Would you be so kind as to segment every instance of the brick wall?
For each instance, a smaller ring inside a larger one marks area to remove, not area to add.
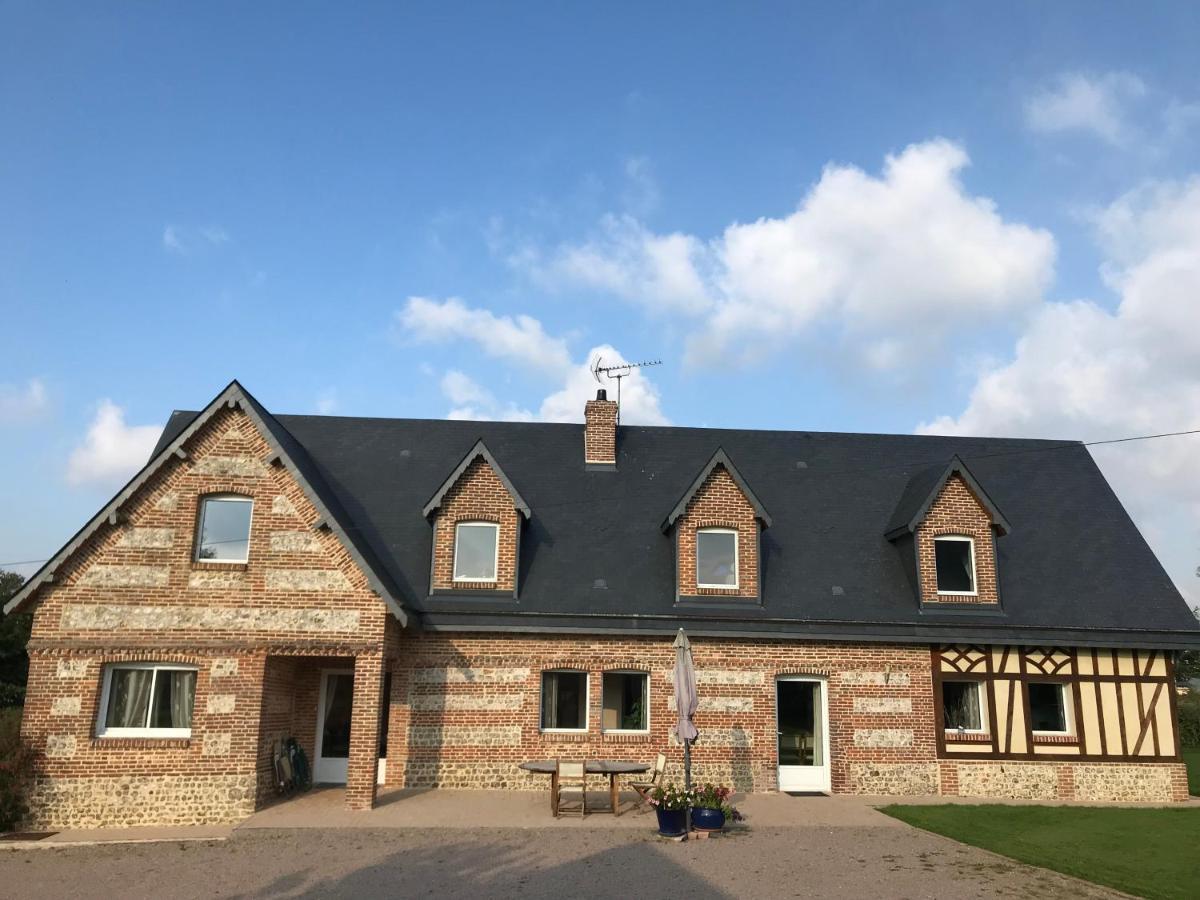
[[[613,401],[596,399],[585,403],[585,462],[601,464],[616,464],[616,436],[618,412],[618,404]]]
[[[716,466],[674,524],[678,550],[678,590],[680,595],[707,595],[758,598],[759,523],[752,507],[724,466]],[[698,587],[696,581],[696,531],[707,527],[731,528],[738,532],[738,587],[729,589]]]
[[[393,674],[388,770],[389,785],[545,788],[544,779],[517,770],[521,760],[561,757],[599,757],[647,761],[660,749],[671,747],[674,653],[669,639],[422,635],[404,637]],[[693,641],[701,701],[697,722],[702,735],[693,752],[695,775],[735,784],[740,790],[770,790],[776,787],[775,676],[806,673],[825,676],[829,692],[833,790],[854,790],[865,766],[934,764],[935,753],[929,656],[926,648],[843,644],[825,647],[788,642]],[[588,734],[582,735],[540,732],[540,672],[553,667],[588,671],[590,701]],[[601,733],[602,672],[611,670],[647,670],[650,678],[650,732],[646,735]],[[681,747],[669,749],[673,777],[680,778]]]
[[[918,560],[922,602],[989,603],[998,603],[997,579],[991,518],[961,477],[956,474],[949,479],[916,531]],[[953,595],[941,596],[937,591],[934,539],[941,535],[964,535],[974,539],[976,596]]]
[[[480,590],[513,593],[517,570],[517,533],[520,526],[520,517],[508,492],[489,464],[481,456],[472,462],[446,494],[436,515],[434,530],[433,589],[438,590]],[[497,575],[496,582],[457,582],[453,580],[456,524],[464,521],[485,521],[499,524]]]
[[[320,517],[285,468],[268,462],[273,453],[246,415],[237,409],[222,409],[187,443],[187,459],[172,458],[121,508],[117,525],[103,525],[36,595],[30,648],[31,668],[22,734],[38,754],[31,823],[52,827],[106,824],[233,821],[270,795],[269,750],[284,729],[287,706],[300,710],[300,697],[286,698],[288,674],[304,670],[299,662],[275,661],[276,656],[346,658],[366,651],[378,654],[389,613],[333,533],[313,528]],[[190,739],[100,738],[96,734],[104,666],[125,661],[184,663],[198,669]],[[253,497],[249,560],[239,565],[193,562],[198,506],[204,496],[221,491]],[[312,723],[298,733],[311,757],[316,698],[306,713]]]

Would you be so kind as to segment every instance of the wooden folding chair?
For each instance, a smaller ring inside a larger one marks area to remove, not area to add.
[[[578,790],[580,797],[580,817],[587,815],[586,796],[586,766],[584,761],[568,761],[556,760],[556,773],[553,800],[553,814],[557,819],[564,811],[562,807],[562,798],[565,793]]]
[[[650,779],[646,781],[630,781],[630,786],[637,792],[644,802],[648,802],[650,792],[662,783],[667,759],[666,754],[659,752],[657,756]]]

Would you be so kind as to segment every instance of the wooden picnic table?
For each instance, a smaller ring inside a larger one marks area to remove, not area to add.
[[[619,816],[619,793],[616,780],[618,775],[642,774],[652,769],[649,764],[611,760],[585,760],[585,773],[608,775],[610,783],[609,791],[613,816]],[[557,793],[557,765],[555,760],[535,760],[519,763],[519,769],[535,773],[551,775],[551,808],[553,812],[555,798]]]

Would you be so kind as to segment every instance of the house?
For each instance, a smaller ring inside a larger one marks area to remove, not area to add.
[[[1173,654],[1200,643],[1197,623],[1082,445],[1044,441],[624,426],[604,392],[586,404],[586,425],[273,416],[235,381],[200,412],[173,413],[149,464],[28,582],[7,608],[34,611],[23,735],[40,752],[30,818],[37,827],[234,821],[274,798],[272,757],[288,735],[300,740],[321,782],[343,784],[348,807],[371,808],[379,786],[545,789],[543,781],[516,768],[525,759],[580,756],[644,760],[671,744],[673,635],[682,626],[692,638],[700,695],[694,773],[748,790],[1091,800],[1184,800],[1187,791],[1176,728]]]

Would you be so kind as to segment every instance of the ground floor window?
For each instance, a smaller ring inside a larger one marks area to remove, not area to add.
[[[588,684],[587,673],[578,671],[558,670],[542,672],[541,729],[549,731],[587,731]]]
[[[960,731],[981,732],[985,730],[982,697],[982,683],[973,681],[943,681],[942,687],[944,729]]]
[[[603,696],[602,727],[603,731],[645,731],[649,730],[648,717],[648,674],[643,672],[608,672],[603,674]]]
[[[1064,683],[1031,682],[1027,685],[1032,729],[1034,733],[1049,734],[1067,734],[1071,731],[1070,726],[1069,705]]]
[[[109,665],[105,671],[97,735],[111,737],[190,737],[197,672],[194,668],[150,663]]]

